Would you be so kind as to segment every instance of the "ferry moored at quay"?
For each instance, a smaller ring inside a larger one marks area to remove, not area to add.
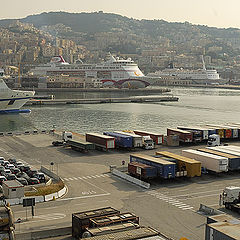
[[[36,76],[59,75],[63,74],[65,75],[82,77],[99,79],[104,86],[129,87],[146,87],[150,85],[147,79],[139,68],[137,64],[130,58],[126,59],[121,59],[110,54],[109,53],[107,61],[97,64],[88,64],[84,63],[80,60],[77,60],[74,64],[70,64],[66,62],[62,56],[53,57],[49,63],[37,66],[35,68],[31,69],[29,73]]]

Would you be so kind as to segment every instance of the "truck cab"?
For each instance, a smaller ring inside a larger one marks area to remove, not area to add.
[[[154,144],[153,139],[149,136],[142,136],[143,138],[143,148],[148,150],[153,149],[154,149]]]
[[[69,141],[67,140],[72,140],[72,133],[70,132],[63,131],[62,136],[62,140],[65,142]]]
[[[211,136],[210,134],[207,144],[207,146],[212,146],[212,147],[216,146],[220,146],[220,136],[216,134],[212,134]]]
[[[226,208],[231,210],[235,210],[239,212],[240,212],[240,205],[239,207],[240,199],[240,187],[230,186],[224,189],[222,194],[220,196],[220,204],[226,205],[225,206]]]

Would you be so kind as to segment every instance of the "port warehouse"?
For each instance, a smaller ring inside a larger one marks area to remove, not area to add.
[[[154,237],[154,239],[165,240],[171,240],[158,231],[150,227],[140,226],[139,223],[139,217],[134,214],[129,212],[122,213],[118,210],[110,207],[103,208],[85,211],[72,214],[72,237],[76,239],[84,238],[88,238],[93,240],[114,239],[118,240],[123,239],[147,239],[150,237]]]

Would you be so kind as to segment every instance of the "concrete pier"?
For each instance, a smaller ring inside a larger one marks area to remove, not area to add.
[[[178,101],[179,97],[169,96],[134,96],[130,97],[112,98],[102,98],[82,99],[50,99],[32,100],[28,101],[25,105],[55,105],[74,104],[92,104],[113,103],[138,103],[159,102],[167,102]]]

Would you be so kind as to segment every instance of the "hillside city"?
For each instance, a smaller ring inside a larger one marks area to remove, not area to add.
[[[139,32],[130,25],[131,21],[135,21],[134,26],[138,24],[140,29],[140,24],[138,20],[128,19],[124,18],[124,21],[117,21],[120,16],[99,12],[87,14],[93,16],[103,16],[103,21],[105,16],[116,19],[116,25],[120,28],[105,28],[87,32],[86,30],[73,30],[74,27],[67,26],[62,23],[51,25],[36,26],[32,23],[20,20],[10,20],[6,23],[0,25],[0,67],[5,69],[7,74],[17,74],[20,67],[21,73],[25,73],[32,67],[41,63],[49,62],[52,56],[62,55],[67,62],[72,63],[79,59],[85,62],[94,63],[101,62],[109,52],[125,58],[130,57],[138,64],[140,68],[145,74],[166,68],[170,62],[174,62],[174,66],[178,68],[193,69],[197,69],[202,68],[201,56],[203,54],[207,68],[214,68],[219,72],[221,77],[230,81],[239,80],[240,60],[240,30],[236,29],[219,29],[215,28],[210,35],[211,29],[205,26],[195,26],[187,22],[183,23],[168,23],[162,20],[156,22],[144,20],[145,30]],[[163,27],[159,31],[158,27],[155,34],[153,29],[154,25]],[[129,26],[124,25],[125,21],[130,21]]]

